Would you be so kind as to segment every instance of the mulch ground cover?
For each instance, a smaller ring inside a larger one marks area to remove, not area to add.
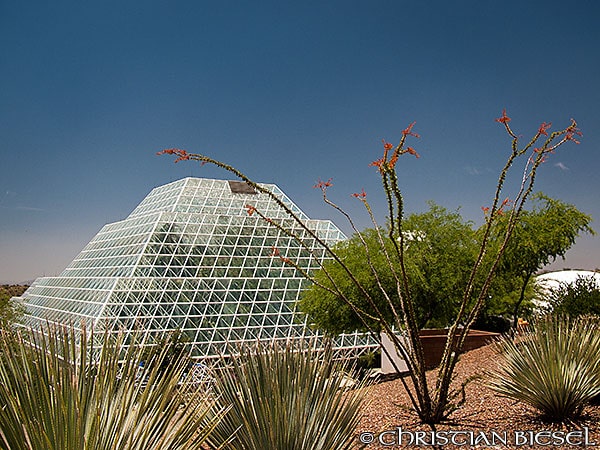
[[[366,450],[386,448],[440,448],[447,449],[488,448],[509,449],[574,448],[588,447],[600,449],[600,405],[590,405],[585,408],[581,417],[570,423],[553,423],[543,420],[537,411],[520,402],[498,396],[486,386],[485,371],[491,369],[499,359],[493,344],[463,354],[456,368],[454,384],[458,386],[469,377],[481,375],[465,387],[466,401],[463,406],[452,414],[448,422],[438,425],[434,432],[429,426],[420,424],[413,413],[408,410],[410,401],[400,379],[385,381],[368,387],[368,403],[359,426],[356,441],[356,448],[361,448],[363,443]]]

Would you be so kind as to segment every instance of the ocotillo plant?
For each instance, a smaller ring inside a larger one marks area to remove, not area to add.
[[[392,319],[387,319],[366,289],[338,255],[334,247],[328,245],[284,203],[268,189],[253,181],[235,167],[205,155],[174,148],[163,150],[158,154],[171,154],[177,157],[175,162],[186,160],[198,161],[202,164],[212,164],[228,171],[252,186],[255,190],[271,197],[308,236],[321,244],[327,255],[341,265],[358,290],[367,299],[368,309],[357,307],[339,288],[332,277],[328,276],[331,286],[319,286],[341,297],[360,318],[374,320],[394,344],[396,350],[404,359],[409,371],[408,380],[402,379],[413,406],[421,421],[430,424],[440,423],[457,407],[452,401],[455,392],[451,388],[452,376],[467,334],[483,306],[500,259],[504,252],[526,202],[533,189],[538,169],[557,148],[570,141],[577,143],[581,133],[574,120],[564,129],[549,133],[550,123],[543,122],[533,137],[522,146],[520,138],[509,125],[510,119],[504,110],[502,116],[495,120],[503,126],[511,141],[511,148],[505,163],[500,172],[491,204],[482,208],[486,219],[480,242],[479,252],[463,290],[461,306],[448,331],[445,350],[433,384],[428,384],[414,301],[411,297],[405,259],[406,232],[403,228],[404,202],[396,167],[400,156],[407,154],[420,157],[414,148],[407,145],[407,139],[420,137],[413,130],[414,122],[404,129],[397,146],[383,140],[383,156],[370,164],[377,167],[387,208],[386,215],[389,221],[385,228],[378,225],[365,192],[356,193],[352,195],[362,202],[378,233],[379,249],[385,256],[395,280],[396,293],[387,292],[380,280],[380,275],[370,259],[369,249],[363,239],[367,257],[365,263],[369,266],[374,280],[392,312]],[[283,233],[294,238],[310,252],[300,236],[296,234],[281,220],[267,217],[255,205],[247,204],[248,215],[256,214]],[[332,181],[318,181],[315,187],[322,191],[324,201],[343,215],[357,235],[361,236],[352,217],[328,197],[327,191]],[[512,198],[506,197],[506,179],[520,161],[522,172]],[[310,281],[317,281],[294,261],[273,248],[273,256],[298,270]],[[495,235],[495,221],[501,215],[507,216],[507,223],[501,236]],[[366,327],[377,341],[381,342],[379,331],[363,319]],[[386,248],[386,241],[392,242],[392,251]]]

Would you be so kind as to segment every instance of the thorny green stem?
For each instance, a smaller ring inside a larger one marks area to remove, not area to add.
[[[404,147],[407,136],[419,136],[411,131],[414,123],[402,132],[402,138],[390,156],[391,144],[384,143],[384,157],[372,164],[378,166],[390,221],[387,239],[391,240],[400,269],[398,273],[386,248],[384,240],[368,202],[361,198],[376,230],[381,250],[385,255],[387,264],[395,279],[402,319],[390,294],[386,292],[371,258],[370,250],[351,218],[342,208],[330,201],[325,192],[329,182],[321,186],[325,203],[344,215],[359,238],[367,253],[367,263],[392,313],[393,321],[388,321],[366,289],[332,248],[312,230],[280,199],[268,189],[254,182],[234,167],[204,155],[188,153],[182,150],[172,149],[161,152],[175,154],[182,160],[197,160],[203,164],[209,163],[226,170],[275,201],[286,213],[311,238],[342,268],[367,301],[373,312],[368,312],[356,306],[337,284],[321,260],[296,231],[265,216],[256,209],[252,208],[260,217],[300,243],[315,258],[333,288],[318,282],[310,273],[288,258],[281,257],[284,263],[290,264],[306,278],[316,283],[321,288],[339,297],[351,307],[376,341],[381,344],[381,337],[368,321],[373,319],[393,342],[398,353],[405,359],[416,399],[403,377],[401,378],[413,406],[420,419],[435,429],[435,424],[446,419],[452,411],[449,401],[452,376],[469,330],[482,308],[500,260],[518,221],[527,199],[532,192],[538,168],[545,160],[546,156],[568,141],[578,142],[575,136],[582,136],[575,121],[564,130],[546,134],[550,124],[543,123],[538,131],[524,147],[519,149],[519,138],[508,125],[509,119],[503,111],[503,116],[496,120],[504,125],[505,130],[511,139],[511,152],[498,178],[492,204],[486,221],[477,256],[465,287],[459,311],[448,332],[445,350],[438,371],[432,397],[426,377],[423,352],[413,301],[411,296],[409,278],[405,265],[405,237],[403,231],[403,200],[395,167],[399,156],[407,152],[419,157],[411,147]],[[484,265],[496,217],[507,207],[507,201],[500,201],[508,173],[518,158],[526,154],[533,148],[532,154],[525,165],[520,188],[513,201],[510,214],[501,244],[491,259],[487,270]],[[486,271],[482,287],[476,288],[476,282],[482,270]],[[408,337],[408,347],[395,333],[401,329]],[[542,135],[548,136],[543,145],[537,149],[533,147]],[[397,370],[399,370],[388,350],[383,348]]]
[[[437,396],[436,400],[437,406],[434,415],[437,421],[445,418],[447,413],[445,408],[453,372],[468,332],[482,308],[500,260],[505,251],[526,202],[533,189],[538,168],[545,160],[545,154],[550,153],[570,139],[563,137],[558,143],[552,144],[555,139],[566,134],[568,129],[551,134],[540,149],[535,152],[536,155],[529,158],[525,166],[524,175],[512,209],[502,243],[494,258],[475,302],[468,313],[460,333],[458,333],[458,328],[468,307],[474,286],[475,277],[478,272],[486,252],[493,224],[494,214],[498,212],[498,205],[505,179],[516,158],[526,153],[535,143],[543,133],[539,131],[522,150],[517,150],[518,139],[505,122],[508,134],[513,138],[512,152],[499,178],[491,212],[488,218],[477,261],[472,271],[458,315],[448,333],[446,346],[438,374],[436,385]],[[577,127],[573,121],[572,127]]]

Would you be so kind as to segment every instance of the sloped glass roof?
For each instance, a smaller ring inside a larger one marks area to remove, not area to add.
[[[214,357],[223,352],[226,344],[302,337],[312,333],[296,309],[296,300],[308,283],[297,270],[273,256],[275,248],[284,257],[296,261],[303,270],[314,270],[325,255],[319,244],[291,220],[279,205],[267,195],[232,182],[210,179],[187,178],[153,189],[125,220],[105,225],[59,276],[39,278],[21,297],[26,309],[26,325],[35,327],[47,322],[99,329],[143,329],[159,338],[167,331],[178,329],[197,357]],[[281,200],[326,242],[332,244],[346,237],[331,221],[310,219],[275,185],[262,184]],[[374,344],[363,335],[354,334],[338,337],[336,347],[359,351]],[[303,241],[303,245],[257,215],[248,215],[248,203],[273,220],[291,226]]]

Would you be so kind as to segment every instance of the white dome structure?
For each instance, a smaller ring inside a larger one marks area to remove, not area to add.
[[[536,282],[542,287],[550,289],[558,287],[562,284],[571,284],[581,277],[594,277],[600,286],[600,272],[589,271],[585,270],[563,270],[561,271],[549,272],[536,276]]]
[[[574,283],[579,278],[586,278],[593,277],[595,280],[597,285],[600,286],[600,272],[589,271],[585,270],[564,270],[560,271],[550,272],[538,275],[535,280],[538,290],[534,302],[540,308],[545,309],[549,305],[545,297],[548,292],[561,286]]]

